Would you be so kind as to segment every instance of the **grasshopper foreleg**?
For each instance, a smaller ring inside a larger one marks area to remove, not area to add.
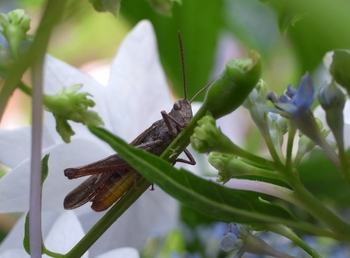
[[[165,111],[162,111],[161,114],[165,123],[168,128],[169,132],[175,137],[177,134],[177,132],[175,128],[174,129],[170,121],[172,121],[176,124],[179,125],[180,128],[182,128],[185,126],[179,122],[172,117],[168,115]],[[186,149],[184,149],[184,152],[188,159],[188,160],[183,159],[179,158],[176,158],[174,162],[172,163],[173,165],[177,162],[181,162],[186,164],[195,165],[196,163],[191,153]]]

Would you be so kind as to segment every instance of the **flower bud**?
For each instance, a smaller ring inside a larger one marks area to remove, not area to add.
[[[333,54],[333,60],[330,66],[329,70],[335,81],[346,89],[349,94],[350,91],[350,69],[349,71],[350,63],[350,52],[347,50],[335,50]]]
[[[0,24],[3,28],[2,33],[6,38],[9,44],[13,56],[17,61],[19,58],[19,52],[21,43],[26,40],[26,34],[30,27],[30,19],[25,13],[23,9],[17,9],[10,12],[6,15],[2,13],[0,15]]]
[[[260,56],[256,51],[252,50],[251,53],[251,58],[239,58],[228,61],[225,69],[212,83],[208,90],[202,107],[209,111],[215,119],[217,119],[232,112],[241,105],[260,79],[261,71],[262,66]]]
[[[226,143],[231,142],[228,137],[224,135],[221,131],[216,125],[215,119],[212,116],[208,115],[198,121],[198,126],[194,129],[194,133],[191,137],[191,144],[194,149],[199,152],[205,153],[213,151],[220,151],[225,152],[227,148],[226,147]]]
[[[345,105],[346,97],[340,88],[332,81],[331,83],[324,86],[319,90],[318,99],[323,109],[325,110],[327,123],[331,129],[333,133],[338,144],[344,145],[343,144],[344,139],[343,135],[344,121],[343,110]]]
[[[92,96],[88,93],[76,93],[82,87],[81,83],[68,88],[64,88],[54,96],[44,95],[44,103],[46,110],[52,112],[56,120],[56,129],[57,131],[65,142],[70,142],[70,136],[74,135],[74,132],[66,120],[71,120],[77,122],[87,125],[102,125],[103,122],[96,112],[91,111],[87,110],[89,107],[93,107],[95,104],[93,100],[87,98],[87,96]]]

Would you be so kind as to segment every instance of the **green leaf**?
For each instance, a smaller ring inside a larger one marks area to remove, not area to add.
[[[174,0],[147,0],[154,10],[158,13],[165,16],[171,17],[172,15],[172,11],[173,3],[175,2],[179,2],[177,3],[181,4],[181,0],[180,1]]]
[[[348,12],[350,5],[348,1],[337,0],[329,1],[308,0],[308,1],[301,0],[289,1],[293,3],[293,8],[300,10],[303,10],[302,13],[307,13],[307,15],[293,26],[289,28],[289,37],[296,52],[300,67],[300,71],[312,71],[321,63],[325,53],[333,49],[350,49],[350,35],[348,32],[350,29],[349,17]]]
[[[89,2],[91,2],[94,8],[97,12],[105,12],[107,11],[111,13],[115,16],[119,15],[117,14],[119,13],[121,0],[89,0]]]
[[[276,223],[280,223],[292,225],[294,220],[286,211],[279,207],[260,200],[261,194],[244,191],[229,189],[211,181],[206,180],[194,175],[183,169],[177,170],[168,162],[143,150],[134,147],[126,143],[122,140],[103,129],[90,126],[89,128],[94,134],[108,142],[112,148],[118,152],[128,163],[149,180],[157,184],[166,192],[185,204],[194,208],[207,215],[223,221],[233,221],[241,223],[259,223],[263,222]]]
[[[26,215],[25,223],[24,228],[24,232],[23,245],[25,250],[29,255],[30,253],[30,244],[29,225],[30,225],[29,220],[30,213],[29,211]],[[42,160],[42,186],[46,179],[49,171],[48,162],[50,154],[48,154],[44,156]]]
[[[217,40],[223,25],[223,17],[222,13],[224,0],[206,1],[205,4],[199,0],[183,1],[182,5],[174,4],[172,11],[172,18],[161,16],[155,13],[154,11],[145,0],[135,0],[131,1],[123,1],[121,13],[133,26],[143,19],[149,19],[153,24],[157,38],[160,57],[165,73],[169,78],[177,92],[178,96],[183,97],[182,78],[182,71],[177,33],[180,30],[183,43],[185,64],[187,91],[190,99],[194,94],[211,80],[213,75],[211,73],[213,66],[215,53],[217,46]],[[197,100],[203,99],[204,95],[200,95]]]
[[[311,192],[318,198],[322,201],[326,203],[331,205],[337,209],[348,209],[350,206],[349,202],[350,190],[349,186],[334,164],[328,159],[322,151],[316,149],[310,153],[310,154],[306,162],[301,163],[299,171],[300,178],[303,183],[308,189]]]
[[[30,238],[29,231],[30,233],[29,226],[29,211],[26,216],[24,228],[24,234],[23,245],[25,250],[29,255],[30,253]]]
[[[49,171],[48,162],[50,155],[51,154],[47,154],[43,157],[42,162],[42,185],[43,185],[48,175]]]

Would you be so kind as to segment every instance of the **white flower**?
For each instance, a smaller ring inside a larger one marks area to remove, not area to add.
[[[129,142],[135,138],[156,120],[161,119],[160,111],[165,109],[168,113],[172,106],[171,97],[164,74],[159,62],[155,36],[150,22],[142,20],[124,40],[112,65],[108,86],[104,87],[88,76],[65,63],[50,56],[46,56],[45,65],[44,90],[46,94],[55,94],[63,87],[81,83],[85,86],[81,90],[91,93],[97,105],[93,108],[101,116],[107,129]],[[73,129],[76,133],[70,144],[65,144],[57,134],[53,116],[45,111],[43,129],[43,155],[50,152],[49,169],[49,174],[43,189],[43,211],[63,212],[63,200],[66,194],[85,179],[68,180],[62,173],[65,168],[83,165],[111,155],[114,151],[106,144],[97,139],[83,125],[72,123]],[[90,257],[94,257],[98,254],[118,247],[129,246],[141,249],[151,232],[164,233],[175,225],[177,217],[177,202],[162,192],[158,186],[155,191],[147,191],[90,249]],[[0,161],[13,170],[0,180],[0,213],[21,212],[28,212],[29,203],[30,131],[30,127],[13,130],[0,130]],[[91,228],[104,213],[93,212],[87,204],[75,211],[85,231]],[[17,239],[18,243],[17,248],[21,248],[21,239]]]

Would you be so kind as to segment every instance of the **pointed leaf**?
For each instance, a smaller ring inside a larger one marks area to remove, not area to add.
[[[257,223],[266,222],[281,223],[289,225],[293,225],[293,219],[286,211],[279,207],[260,200],[261,194],[260,194],[229,189],[213,182],[198,177],[183,169],[177,170],[166,161],[155,156],[143,150],[135,148],[101,128],[90,127],[90,130],[96,135],[110,144],[110,146],[114,149],[138,171],[149,180],[157,184],[165,191],[180,201],[202,212],[219,220],[228,221],[233,221],[241,223]]]

